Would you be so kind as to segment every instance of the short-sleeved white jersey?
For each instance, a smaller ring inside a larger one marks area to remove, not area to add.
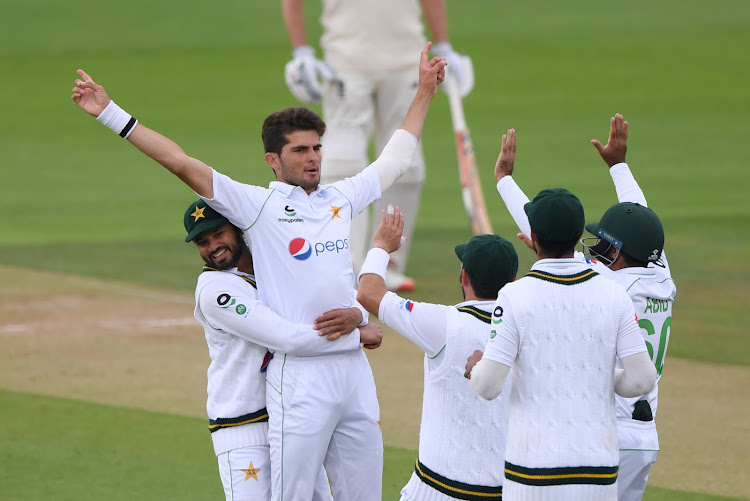
[[[326,62],[335,70],[385,71],[412,66],[416,61],[417,55],[426,42],[421,21],[421,8],[418,0],[324,0],[321,21],[324,31],[321,42]]]
[[[214,171],[214,198],[204,200],[244,232],[253,255],[260,300],[284,318],[295,323],[313,323],[318,316],[332,309],[350,307],[355,305],[354,277],[349,249],[349,235],[351,219],[380,196],[380,185],[377,174],[371,167],[354,176],[330,185],[320,186],[309,195],[301,188],[280,182],[271,182],[268,188],[242,184]]]

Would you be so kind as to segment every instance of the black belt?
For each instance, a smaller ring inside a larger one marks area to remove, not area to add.
[[[269,420],[267,409],[264,407],[258,411],[233,418],[218,418],[214,420],[209,419],[209,431],[212,433],[223,428],[234,427],[252,423],[265,422]]]
[[[417,460],[415,472],[422,482],[428,485],[442,493],[457,499],[475,501],[479,501],[491,499],[502,499],[502,486],[485,486],[468,484],[449,479],[434,472]]]

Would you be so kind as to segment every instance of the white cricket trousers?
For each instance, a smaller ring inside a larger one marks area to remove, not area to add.
[[[644,495],[648,480],[649,474],[657,459],[658,451],[628,450],[620,450],[620,463],[617,482],[618,488],[618,501],[640,501]]]
[[[226,501],[265,501],[271,499],[271,470],[269,446],[253,446],[240,448],[222,453],[217,456],[219,471],[225,495]]]
[[[312,499],[316,476],[323,463],[328,474],[334,499],[345,501],[381,501],[382,485],[383,449],[379,410],[373,375],[365,354],[361,349],[342,354],[314,357],[298,357],[276,352],[267,370],[267,407],[269,414],[269,435],[272,469],[272,500],[277,501],[306,501]]]
[[[374,134],[376,155],[380,153],[402,122],[416,94],[418,83],[418,71],[411,65],[400,70],[357,72],[338,67],[333,68],[343,86],[332,83],[327,84],[323,97],[323,115],[328,129],[322,138],[323,154],[321,174],[321,184],[327,184],[358,174],[369,164],[368,149],[370,139]],[[404,216],[405,225],[403,234],[407,239],[403,246],[390,257],[397,272],[404,273],[419,209],[422,187],[425,177],[425,167],[422,149],[420,142],[407,172],[370,207],[356,217],[351,226],[350,239],[350,252],[355,272],[359,271],[371,244],[374,232],[379,225],[380,209],[386,208],[388,204],[398,205]]]

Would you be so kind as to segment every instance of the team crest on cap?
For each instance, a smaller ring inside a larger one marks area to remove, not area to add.
[[[302,261],[307,259],[311,256],[312,250],[310,243],[306,240],[302,238],[294,238],[289,244],[289,251],[292,256],[296,259]]]
[[[194,217],[194,222],[198,221],[198,219],[203,218],[205,218],[205,215],[203,213],[206,207],[200,208],[197,205],[193,213],[189,214]]]

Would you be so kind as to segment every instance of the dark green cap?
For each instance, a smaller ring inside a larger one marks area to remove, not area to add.
[[[209,206],[202,200],[197,200],[190,205],[185,212],[184,217],[184,224],[185,228],[188,233],[184,242],[190,242],[201,233],[205,231],[219,226],[229,221]]]
[[[584,209],[579,199],[569,191],[563,188],[544,189],[530,202],[524,204],[524,209],[528,217],[531,229],[543,240],[549,242],[567,242],[579,238],[583,231],[585,222]]]
[[[473,287],[487,289],[501,289],[505,284],[514,280],[518,269],[518,256],[512,244],[504,238],[494,234],[485,234],[472,237],[467,243],[460,244],[455,247],[455,253],[461,261],[471,280]]]
[[[657,262],[663,250],[665,237],[662,223],[656,214],[650,209],[635,203],[623,202],[610,207],[604,214],[599,222],[586,225],[586,230],[592,234],[610,243],[628,255],[640,261],[647,262]]]

